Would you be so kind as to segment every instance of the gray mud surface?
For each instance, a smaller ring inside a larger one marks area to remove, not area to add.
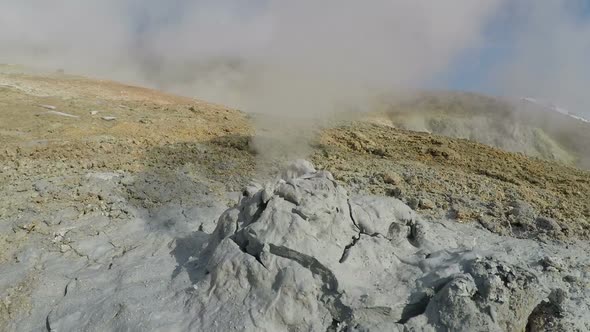
[[[3,223],[3,234],[23,239],[1,266],[2,309],[0,322],[6,331],[137,331],[141,330],[258,331],[475,331],[590,330],[590,262],[587,243],[577,242],[566,245],[496,235],[477,224],[463,224],[448,220],[426,221],[402,201],[391,197],[352,194],[336,182],[329,172],[315,170],[311,164],[299,160],[282,173],[282,178],[263,184],[252,183],[244,191],[223,197],[210,195],[209,183],[178,178],[172,187],[158,178],[140,178],[121,172],[89,172],[76,178],[64,177],[34,181],[33,186],[40,196],[50,195],[56,199],[55,211],[23,211],[20,219]],[[70,190],[100,197],[98,205],[85,211],[59,205],[59,198]],[[45,217],[34,229],[22,222],[27,214]],[[149,207],[137,202],[158,201]]]

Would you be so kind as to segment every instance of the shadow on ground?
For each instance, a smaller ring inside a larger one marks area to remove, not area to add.
[[[219,217],[227,208],[237,203],[241,189],[252,179],[255,168],[255,155],[249,147],[249,137],[236,135],[228,135],[204,142],[185,142],[155,146],[144,153],[142,163],[145,167],[143,171],[134,174],[123,183],[128,201],[145,221],[147,232],[165,232],[174,238],[170,253],[178,264],[170,277],[174,278],[185,270],[193,284],[205,275],[198,260],[199,254],[206,244],[210,233],[212,233]]]

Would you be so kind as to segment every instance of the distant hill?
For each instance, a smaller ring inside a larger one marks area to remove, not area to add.
[[[590,124],[567,113],[554,111],[553,109],[521,100],[510,100],[470,93],[454,92],[424,92],[409,98],[400,99],[386,98],[379,101],[378,111],[373,114],[389,122],[397,127],[412,130],[428,132],[451,137],[468,139],[513,152],[519,152],[531,156],[551,160],[555,160],[585,168],[590,168]]]

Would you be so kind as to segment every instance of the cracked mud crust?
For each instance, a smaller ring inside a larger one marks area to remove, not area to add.
[[[198,313],[198,318],[191,326],[201,330],[272,330],[292,326],[297,330],[353,331],[460,330],[518,331],[555,324],[570,329],[590,326],[582,311],[569,309],[568,315],[543,317],[542,313],[547,310],[545,299],[552,301],[551,289],[559,289],[561,304],[588,306],[588,302],[579,303],[577,296],[588,291],[578,286],[565,286],[558,275],[568,268],[542,274],[549,266],[563,266],[554,260],[543,258],[545,250],[556,250],[553,246],[529,247],[534,241],[503,238],[490,234],[487,230],[453,222],[424,222],[406,205],[397,199],[379,196],[352,196],[332,179],[331,174],[310,168],[307,172],[245,192],[239,204],[226,212],[219,222],[207,249],[202,252],[192,273],[205,270],[196,281],[189,312]],[[588,263],[583,251],[574,248],[570,261],[571,272]],[[225,319],[220,321],[216,313],[223,309]],[[309,212],[304,219],[296,210]],[[565,288],[576,294],[564,293]],[[239,313],[250,312],[247,317]]]

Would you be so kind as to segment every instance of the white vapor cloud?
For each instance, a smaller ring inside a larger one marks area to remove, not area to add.
[[[463,49],[482,42],[480,32],[503,0],[457,0],[441,1],[419,0],[376,0],[365,2],[348,0],[300,1],[260,0],[246,2],[235,0],[162,1],[118,0],[85,1],[67,0],[0,0],[0,41],[2,49],[0,60],[58,68],[103,77],[133,81],[231,104],[254,111],[265,112],[324,112],[341,99],[357,99],[367,90],[389,90],[402,87],[414,87],[444,70]]]
[[[482,33],[491,19],[503,11],[511,16],[512,51],[495,70],[491,79],[500,92],[511,95],[528,95],[553,101],[568,109],[590,115],[590,99],[585,91],[590,82],[590,20],[576,16],[585,2],[580,0],[537,1],[533,0],[452,0],[442,1],[420,0],[324,1],[240,0],[95,0],[0,0],[0,62],[27,64],[142,84],[228,104],[250,111],[283,114],[322,114],[343,103],[362,104],[367,94],[419,87],[449,68],[464,50],[487,46],[489,42]]]

